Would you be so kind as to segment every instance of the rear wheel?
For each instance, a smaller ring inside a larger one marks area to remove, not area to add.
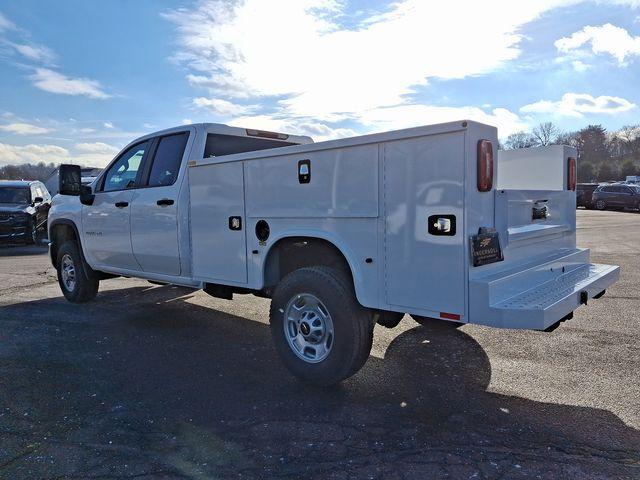
[[[58,281],[63,294],[68,301],[75,303],[83,303],[94,299],[98,292],[99,282],[85,264],[80,254],[77,244],[71,241],[67,241],[58,249],[57,264],[57,271]]]
[[[438,319],[417,315],[410,315],[415,321],[421,325],[428,326],[435,326],[439,328],[456,329],[465,324],[461,322],[450,321]]]
[[[606,206],[606,204],[604,200],[597,200],[595,204],[596,208],[599,210],[605,210]]]
[[[319,266],[298,269],[285,276],[277,286],[272,299],[270,313],[270,325],[274,344],[285,366],[297,377],[305,382],[321,386],[337,384],[357,372],[365,364],[371,349],[373,334],[373,326],[371,314],[357,302],[352,284],[345,274],[329,267]]]

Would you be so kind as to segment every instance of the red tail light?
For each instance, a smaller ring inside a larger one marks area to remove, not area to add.
[[[575,157],[568,157],[567,186],[568,190],[575,191],[576,189],[577,178],[576,161]]]
[[[477,187],[479,191],[484,192],[492,190],[493,184],[493,150],[492,143],[488,140],[478,140],[477,157]]]

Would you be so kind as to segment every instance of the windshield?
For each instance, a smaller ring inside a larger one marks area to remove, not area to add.
[[[30,196],[30,192],[29,188],[21,187],[0,187],[0,203],[7,204],[29,204],[31,201]]]

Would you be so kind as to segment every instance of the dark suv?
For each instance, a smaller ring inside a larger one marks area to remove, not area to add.
[[[597,183],[577,183],[576,196],[577,207],[584,207],[588,209],[594,208],[592,201],[592,195],[594,191],[598,188],[599,184]]]
[[[36,181],[0,181],[0,242],[12,242],[21,241],[29,243],[35,243],[39,232],[46,229],[48,214],[51,203],[51,196],[42,182]]]
[[[610,184],[599,186],[594,192],[592,196],[592,201],[597,209],[602,210],[609,208],[616,208],[621,209],[625,208],[640,209],[640,187],[635,185],[627,184]]]

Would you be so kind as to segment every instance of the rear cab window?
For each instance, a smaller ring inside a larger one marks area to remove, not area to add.
[[[294,145],[298,144],[290,142],[274,139],[238,136],[212,133],[208,133],[204,153],[204,158],[209,158],[227,155],[268,149]]]

